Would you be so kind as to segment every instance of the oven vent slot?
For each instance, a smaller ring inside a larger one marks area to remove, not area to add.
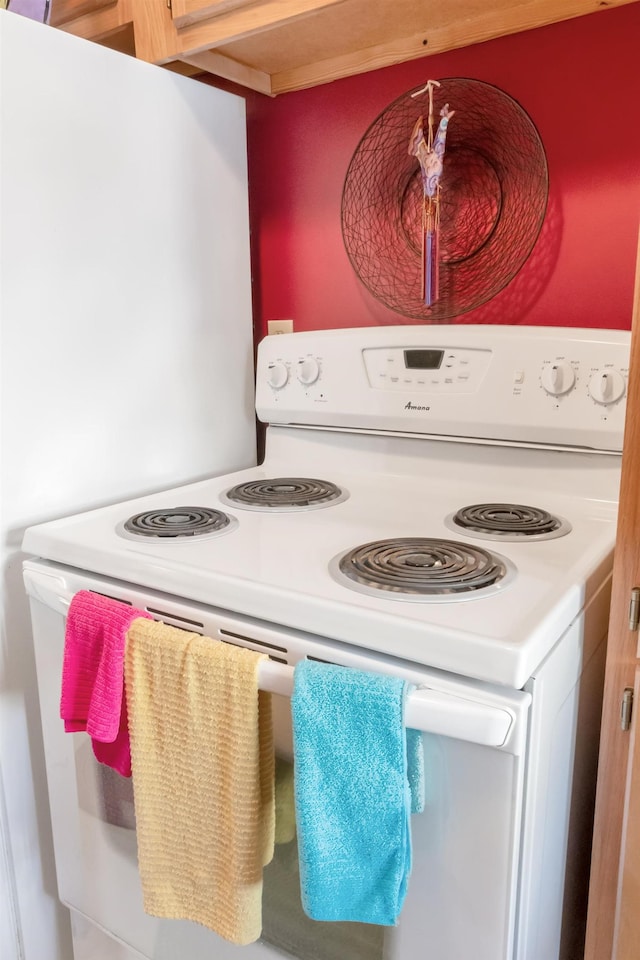
[[[316,662],[339,666],[339,665],[332,661],[329,661],[325,659],[314,656],[308,655],[305,658],[305,659]]]
[[[196,630],[191,627],[187,626],[183,626],[178,623],[173,623],[166,619],[162,619],[160,622],[175,629],[180,631],[185,632],[196,634],[203,636],[204,635],[202,631]]]
[[[288,652],[287,648],[245,635],[222,629],[219,629],[218,634],[223,641],[238,645],[235,641],[240,641],[240,645],[249,645],[254,649],[258,648],[257,653],[262,649],[268,656],[270,660],[288,665]],[[285,655],[282,657],[268,651],[277,651]]]
[[[242,649],[253,649],[248,647],[243,643],[237,643],[232,640],[221,639],[220,642],[229,645],[236,646]],[[267,654],[268,658],[272,661],[284,664],[288,666],[288,660],[285,658],[276,656],[272,654]],[[248,641],[247,642],[260,646],[261,644],[257,641],[252,640],[249,638],[241,638]],[[226,634],[229,636],[237,636],[233,634]],[[225,631],[219,631],[220,635]],[[261,651],[253,651],[257,653]],[[263,646],[270,646],[266,644]]]
[[[110,595],[100,591],[92,590],[88,592],[99,595],[104,597],[126,605],[133,606],[132,602],[121,598]]]
[[[178,628],[182,624],[186,625],[181,628],[187,630],[193,628],[199,628],[199,631],[191,630],[194,632],[204,631],[204,625],[200,622],[183,617],[160,609],[154,608],[146,607],[147,612],[163,620],[163,622],[174,621],[178,621],[178,623],[170,623]]]
[[[243,641],[271,650],[279,651],[279,652],[287,654],[288,652],[287,648],[256,639],[255,637],[248,636],[221,629],[220,629],[218,634],[222,637],[228,637]]]

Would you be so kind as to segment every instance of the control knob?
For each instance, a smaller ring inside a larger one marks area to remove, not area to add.
[[[559,360],[544,367],[541,377],[542,386],[549,395],[558,396],[568,393],[573,387],[575,383],[575,373],[572,366],[568,362]]]
[[[588,392],[591,397],[596,403],[604,405],[612,404],[618,400],[624,395],[625,389],[625,381],[623,376],[618,371],[606,368],[603,368],[596,371],[591,377],[588,384]]]
[[[269,364],[267,372],[267,381],[271,387],[277,390],[285,386],[289,378],[289,370],[285,363],[279,361],[275,361]]]
[[[320,374],[320,366],[317,360],[313,358],[306,358],[298,361],[297,377],[301,384],[308,386],[316,382]]]

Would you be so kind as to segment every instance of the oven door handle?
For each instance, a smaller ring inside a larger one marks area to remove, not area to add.
[[[516,722],[516,711],[505,706],[486,703],[481,700],[456,694],[426,685],[419,685],[407,696],[405,706],[405,723],[407,727],[434,734],[447,736],[487,746],[501,747],[505,745]],[[258,677],[260,689],[288,696],[293,692],[293,667],[267,659],[261,662]],[[531,700],[530,694],[518,692],[519,709],[527,708]]]
[[[405,722],[407,727],[434,734],[451,737],[486,746],[503,747],[510,738],[517,718],[517,712],[506,705],[485,702],[479,692],[477,698],[426,685],[417,685],[407,697],[405,707]],[[27,594],[66,618],[73,594],[64,577],[57,573],[34,569],[25,564],[23,575]],[[259,689],[291,697],[293,689],[294,667],[265,658],[260,664],[258,676]],[[518,692],[518,709],[527,709],[531,698],[529,694]]]

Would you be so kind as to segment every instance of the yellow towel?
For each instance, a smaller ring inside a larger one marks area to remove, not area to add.
[[[296,834],[295,808],[294,793],[294,764],[277,756],[275,764],[275,845],[291,843]]]
[[[207,926],[232,943],[244,945],[257,940],[261,933],[262,868],[274,854],[274,758],[270,695],[257,690],[257,677],[260,654],[148,620],[138,620],[127,633],[125,676],[130,732],[139,865],[146,913],[159,917],[192,920]]]

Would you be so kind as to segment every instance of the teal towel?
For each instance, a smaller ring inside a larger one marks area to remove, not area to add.
[[[408,728],[406,731],[407,773],[411,798],[411,813],[423,813],[425,805],[425,779],[424,769],[425,765],[422,732]]]
[[[326,921],[353,921],[394,926],[403,906],[411,864],[410,811],[421,809],[422,781],[421,736],[412,730],[408,744],[403,718],[405,696],[411,687],[401,679],[307,660],[296,664],[292,702],[295,777],[294,790],[298,834],[302,904],[311,919]],[[408,746],[411,752],[412,768],[408,771]]]

